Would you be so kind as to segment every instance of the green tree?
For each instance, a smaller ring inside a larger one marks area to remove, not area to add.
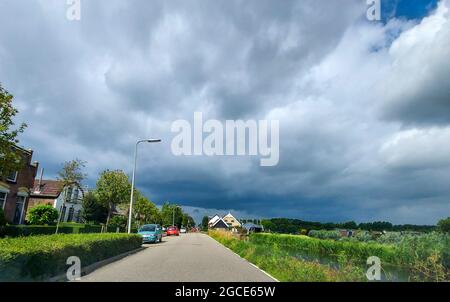
[[[448,218],[440,220],[437,225],[439,231],[445,233],[449,233],[450,231],[450,217],[448,217]]]
[[[106,170],[101,173],[99,178],[96,184],[96,194],[100,202],[108,208],[108,213],[106,223],[108,226],[113,211],[116,207],[129,201],[129,197],[131,192],[131,186],[127,175],[123,171],[119,170],[114,171]]]
[[[57,179],[61,182],[64,188],[68,186],[76,184],[77,185],[81,185],[82,181],[88,176],[81,171],[86,166],[86,162],[79,159],[74,159],[63,164],[63,168],[59,171]]]
[[[55,223],[58,218],[59,214],[57,210],[55,209],[50,205],[37,205],[28,211],[26,219],[29,224],[34,225],[50,225]]]
[[[193,218],[188,214],[187,213],[183,213],[182,218],[182,225],[188,228],[191,227],[195,226],[195,222]]]
[[[67,192],[69,187],[75,185],[81,186],[81,183],[87,175],[82,172],[82,170],[85,166],[86,162],[78,159],[74,159],[74,160],[63,163],[63,168],[59,171],[57,179],[60,181],[64,191],[62,208],[64,208],[67,196]],[[61,218],[58,218],[57,225],[55,233],[58,233],[59,225]],[[58,209],[59,217],[61,214],[61,209]]]
[[[20,170],[24,163],[22,156],[16,149],[15,146],[19,143],[18,138],[19,133],[23,132],[27,125],[23,123],[16,129],[12,129],[15,124],[13,119],[19,111],[12,105],[13,96],[0,85],[0,155],[0,179],[4,179],[13,172]]]
[[[126,230],[128,218],[125,216],[120,215],[116,215],[111,218],[109,222],[109,227],[114,229],[119,228],[121,232],[122,231]]]
[[[208,216],[204,216],[202,220],[201,227],[203,231],[207,231],[208,229],[209,218]]]
[[[171,204],[167,202],[165,202],[162,207],[161,212],[162,221],[163,225],[169,226],[173,224],[173,217],[176,226],[181,227],[182,223],[183,215],[182,208],[174,204]]]
[[[148,224],[161,224],[161,215],[157,206],[144,196],[138,191],[136,190],[135,195],[135,201],[133,209],[133,225],[138,228],[143,225]]]
[[[89,192],[84,195],[82,202],[82,217],[86,222],[101,223],[105,223],[108,215],[108,209],[105,205],[100,202],[94,192]]]
[[[357,229],[358,227],[357,223],[353,221],[351,221],[343,223],[341,227],[345,229]]]

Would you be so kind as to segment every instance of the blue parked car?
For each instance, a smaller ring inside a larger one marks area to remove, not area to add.
[[[142,235],[143,239],[143,243],[154,243],[161,242],[162,240],[162,228],[160,225],[156,224],[148,224],[150,225],[145,225],[141,227],[138,231],[138,234]]]

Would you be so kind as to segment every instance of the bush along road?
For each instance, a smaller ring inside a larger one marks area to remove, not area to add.
[[[142,237],[139,235],[117,234],[60,234],[56,235],[48,235],[0,239],[0,282],[17,281],[42,281],[58,275],[65,274],[68,267],[66,263],[68,258],[74,256],[79,258],[83,267],[121,254],[130,251],[140,248],[142,244]]]

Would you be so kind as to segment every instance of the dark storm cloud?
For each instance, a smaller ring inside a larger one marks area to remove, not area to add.
[[[89,185],[94,185],[97,174],[104,169],[123,169],[130,174],[133,145],[137,138],[150,137],[163,138],[163,145],[140,145],[137,186],[158,204],[169,200],[198,209],[197,215],[206,212],[234,210],[249,218],[258,217],[286,216],[317,220],[359,220],[390,219],[396,222],[432,223],[450,209],[448,198],[450,192],[445,183],[449,176],[450,129],[449,121],[449,16],[445,2],[424,21],[393,20],[382,24],[364,22],[365,1],[294,1],[251,0],[219,1],[196,0],[172,1],[82,1],[81,22],[68,22],[65,17],[65,0],[20,2],[3,0],[0,4],[0,82],[15,95],[20,117],[30,125],[20,142],[35,150],[35,157],[46,169],[46,175],[54,177],[62,162],[77,157],[88,161]],[[280,164],[275,167],[259,167],[259,158],[218,157],[174,157],[170,151],[171,123],[180,118],[192,121],[194,111],[203,111],[205,118],[226,119],[280,119]]]

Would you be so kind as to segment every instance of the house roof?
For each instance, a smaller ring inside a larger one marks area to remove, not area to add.
[[[255,228],[263,228],[263,226],[262,225],[258,225],[251,222],[249,222],[242,225],[242,227],[246,229]]]
[[[42,180],[39,188],[39,181],[37,178],[34,182],[34,184],[33,189],[31,195],[33,197],[52,197],[57,198],[60,194],[62,192],[63,186],[61,181],[53,180]]]
[[[209,220],[208,224],[214,224],[220,219],[222,218],[220,216],[216,214],[216,215]]]
[[[221,223],[226,227],[228,227],[228,225],[223,219],[219,217],[219,218],[212,226],[213,228],[217,226],[216,225],[220,224]]]

